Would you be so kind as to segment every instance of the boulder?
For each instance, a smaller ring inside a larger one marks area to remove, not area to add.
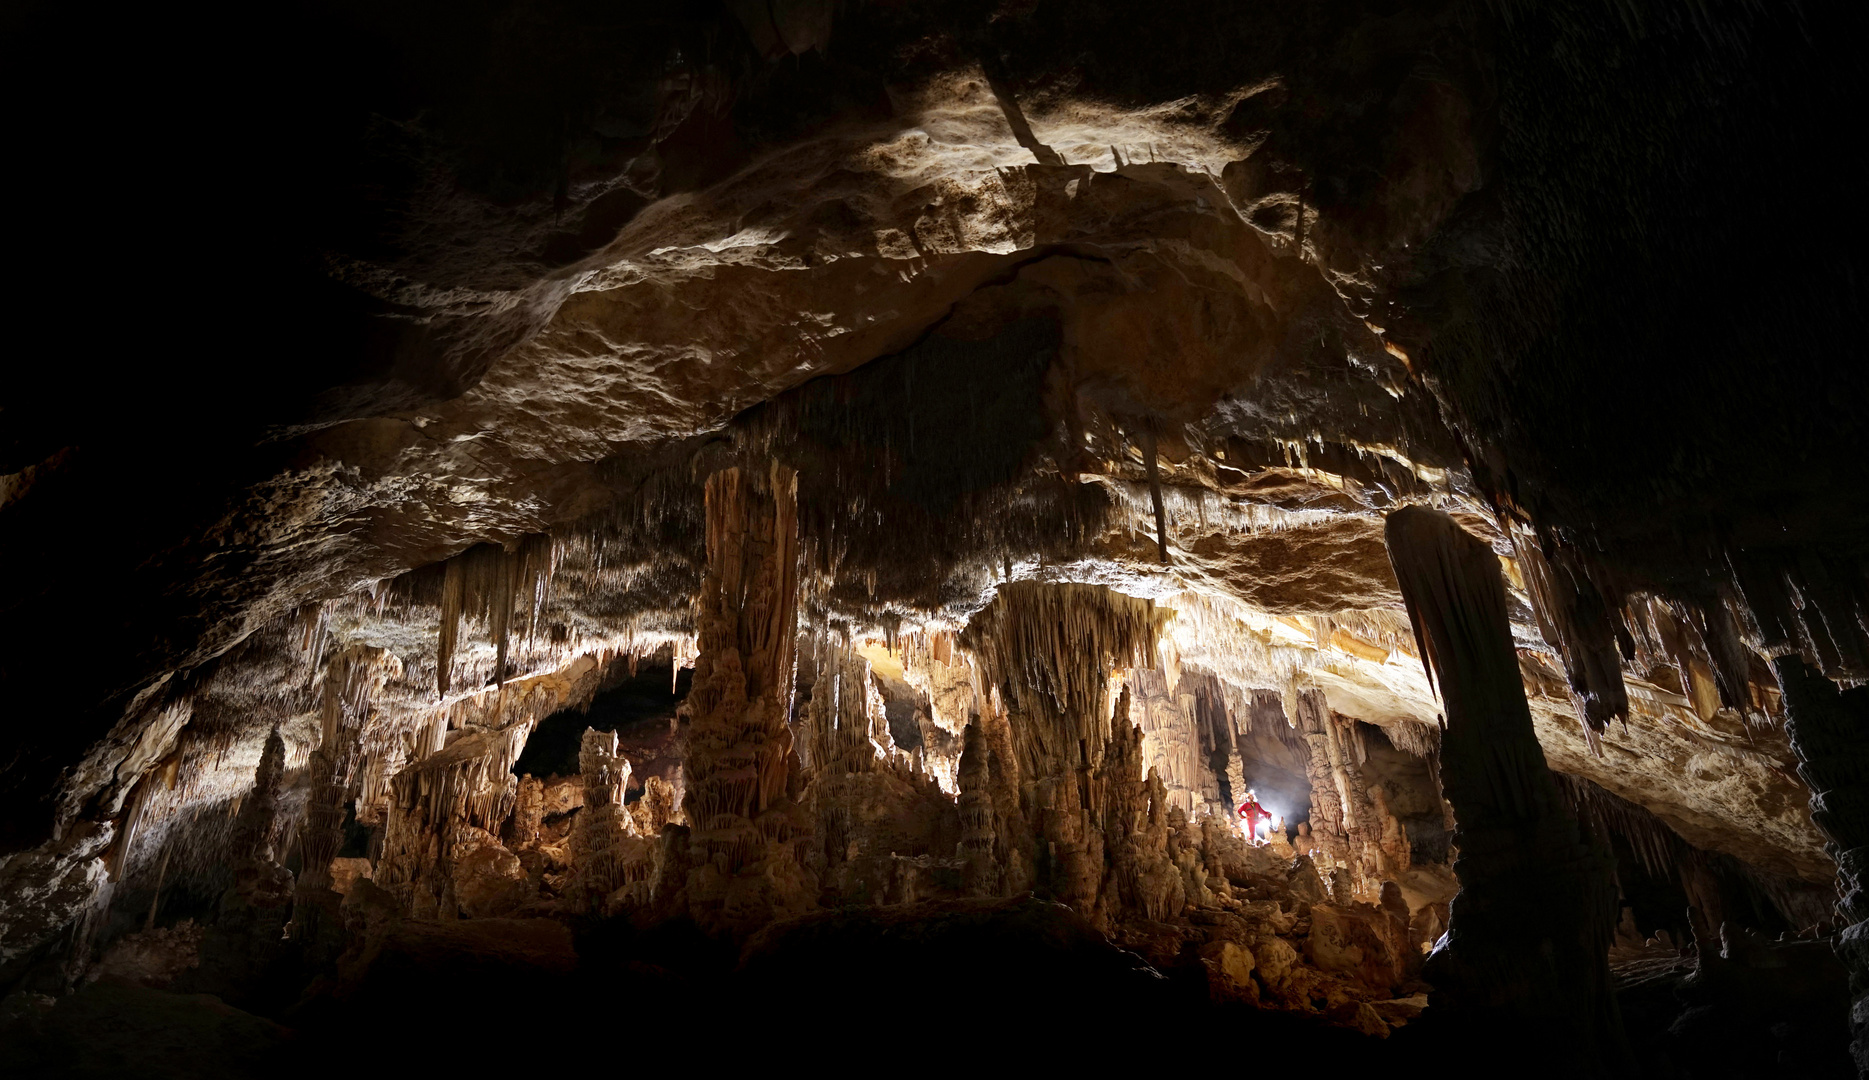
[[[492,843],[475,848],[455,865],[455,896],[462,915],[472,918],[496,918],[510,913],[533,898],[533,885],[520,859],[502,845]]]
[[[1307,959],[1321,971],[1349,978],[1385,995],[1406,977],[1405,964],[1391,940],[1395,937],[1388,914],[1368,904],[1340,905],[1317,904],[1311,908],[1311,931],[1307,941]]]

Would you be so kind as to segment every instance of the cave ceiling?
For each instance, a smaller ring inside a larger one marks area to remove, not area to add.
[[[1384,514],[1410,504],[1447,511],[1500,557],[1533,721],[1550,763],[1652,811],[1693,844],[1808,882],[1832,875],[1761,658],[1727,701],[1713,632],[1687,662],[1644,638],[1611,657],[1628,705],[1611,725],[1581,721],[1575,663],[1536,612],[1527,546],[1587,553],[1580,573],[1622,610],[1774,603],[1747,582],[1795,568],[1785,628],[1744,627],[1759,654],[1801,650],[1833,677],[1864,679],[1862,397],[1820,363],[1853,299],[1844,252],[1801,225],[1797,205],[1832,206],[1842,234],[1861,204],[1826,188],[1781,192],[1759,164],[1718,173],[1735,156],[1802,161],[1813,119],[1773,111],[1829,76],[1756,71],[1743,48],[1720,40],[1664,100],[1640,70],[1696,26],[1663,20],[1633,36],[1553,12],[1492,20],[1456,3],[1228,7],[802,3],[687,5],[615,20],[587,5],[509,4],[446,18],[434,4],[322,5],[228,123],[269,122],[244,168],[204,150],[224,193],[157,189],[184,215],[203,207],[228,253],[187,291],[197,329],[177,338],[163,269],[118,249],[120,307],[170,339],[111,379],[49,359],[42,410],[7,401],[1,547],[14,568],[1,610],[20,639],[0,674],[24,710],[5,721],[4,877],[34,904],[9,906],[0,957],[43,938],[96,884],[135,785],[165,762],[190,762],[163,820],[240,795],[275,729],[299,769],[320,742],[320,690],[335,656],[371,670],[379,785],[441,729],[499,731],[583,702],[639,656],[694,657],[707,477],[728,466],[797,469],[805,632],[876,638],[960,630],[1010,581],[1104,584],[1172,611],[1161,658],[1246,688],[1323,689],[1335,711],[1377,725],[1435,725],[1439,709],[1383,543]],[[1628,70],[1602,78],[1567,57],[1613,46]],[[1794,32],[1760,14],[1746,27],[1755,43]],[[1830,636],[1797,633],[1799,612],[1822,609]]]

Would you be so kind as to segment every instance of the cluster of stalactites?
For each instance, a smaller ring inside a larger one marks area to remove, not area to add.
[[[1621,836],[1652,876],[1671,876],[1689,848],[1676,832],[1650,811],[1612,794],[1588,780],[1562,773],[1553,773],[1559,794],[1574,815],[1596,837],[1607,840],[1610,836]]]
[[[391,780],[392,814],[420,810],[429,820],[459,822],[492,829],[510,813],[516,782],[511,770],[529,735],[529,725],[518,725],[502,731],[473,731],[457,737],[446,748],[404,768]]]
[[[1542,547],[1516,528],[1512,534],[1518,563],[1542,637],[1562,656],[1574,706],[1591,749],[1601,755],[1599,735],[1613,719],[1626,722],[1629,709],[1610,606],[1596,582],[1588,575],[1586,563],[1574,548],[1553,542]]]
[[[1153,669],[1161,630],[1170,613],[1156,608],[1152,601],[1130,597],[1097,585],[1018,582],[1001,586],[995,600],[975,616],[961,639],[977,656],[989,687],[1004,688],[1007,707],[1037,721],[1013,725],[1021,767],[1027,777],[1042,775],[1050,763],[1095,764],[1108,731],[1104,718],[1109,676],[1116,669]]]
[[[1869,683],[1869,572],[1863,565],[1824,557],[1809,550],[1795,552],[1729,551],[1728,559],[1738,591],[1745,602],[1739,609],[1749,617],[1744,629],[1754,650],[1769,659],[1797,652],[1806,664],[1845,686]]]
[[[1228,809],[1220,804],[1218,779],[1209,762],[1216,748],[1231,748],[1223,691],[1214,676],[1182,671],[1175,678],[1160,669],[1141,669],[1128,672],[1122,688],[1133,696],[1135,719],[1143,734],[1144,769],[1156,771],[1172,802],[1192,819],[1205,812],[1225,813]]]
[[[1440,730],[1435,726],[1408,720],[1396,719],[1383,725],[1383,731],[1395,749],[1432,762],[1437,761],[1440,750]]]
[[[371,699],[391,679],[401,674],[401,661],[385,650],[359,645],[346,650],[331,660],[325,674],[320,712],[322,741],[311,762],[308,801],[301,848],[305,873],[300,879],[318,886],[342,843],[345,809],[363,762],[362,735],[371,718]]]
[[[558,560],[558,547],[549,535],[526,536],[510,548],[492,544],[479,544],[447,560],[441,590],[439,635],[437,641],[437,691],[445,696],[451,688],[452,670],[461,621],[467,616],[485,624],[496,650],[495,680],[505,680],[509,641],[516,612],[524,618],[524,632],[528,638],[536,632],[539,613],[544,604]]]
[[[816,678],[804,720],[805,741],[800,749],[804,764],[817,776],[864,772],[899,756],[889,730],[883,704],[871,686],[869,663],[863,657],[824,641],[816,651]]]
[[[1518,563],[1542,636],[1562,657],[1578,713],[1593,749],[1598,747],[1596,735],[1613,718],[1626,718],[1628,709],[1621,668],[1625,660],[1649,671],[1661,663],[1677,671],[1682,695],[1703,721],[1728,708],[1756,725],[1775,722],[1779,714],[1777,689],[1761,661],[1796,652],[1809,665],[1845,685],[1869,681],[1869,581],[1860,567],[1807,552],[1794,555],[1765,551],[1728,552],[1729,580],[1709,580],[1687,597],[1617,589],[1606,584],[1582,549],[1547,536],[1541,538],[1515,522],[1510,530]]]
[[[467,732],[442,750],[399,771],[392,780],[390,805],[385,825],[383,852],[375,880],[394,894],[405,911],[431,913],[446,905],[457,841],[468,828],[494,832],[514,808],[518,784],[511,771],[529,732],[529,725],[519,725],[502,732]]]
[[[1781,711],[1776,686],[1761,686],[1753,671],[1752,653],[1740,636],[1737,619],[1729,604],[1699,605],[1642,593],[1629,596],[1623,610],[1623,622],[1629,633],[1632,659],[1638,666],[1651,670],[1664,664],[1676,669],[1683,697],[1702,721],[1710,720],[1721,708],[1734,709],[1752,723],[1763,725]]]

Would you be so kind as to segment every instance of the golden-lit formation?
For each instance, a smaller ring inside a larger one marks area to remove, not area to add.
[[[1039,1067],[1392,1075],[1869,1076],[1869,393],[1860,366],[1863,199],[1838,118],[1858,116],[1860,16],[1848,5],[1388,2],[1076,4],[1038,0],[379,3],[250,11],[248,47],[225,47],[214,10],[115,13],[47,3],[7,19],[19,327],[0,397],[0,714],[0,1060],[26,1076],[196,1069],[203,1075],[499,1072],[825,1057],[856,1066]],[[123,71],[135,89],[85,97]]]

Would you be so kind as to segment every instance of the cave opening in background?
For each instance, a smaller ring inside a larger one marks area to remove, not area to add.
[[[629,802],[640,796],[648,775],[659,775],[669,780],[680,762],[676,738],[677,713],[692,686],[693,668],[683,668],[671,675],[672,662],[665,651],[652,660],[638,664],[634,675],[623,666],[620,676],[597,692],[586,707],[559,710],[541,721],[511,769],[515,776],[573,777],[579,774],[579,751],[585,730],[614,731],[618,736],[619,752],[629,760],[633,770],[625,798]]]

